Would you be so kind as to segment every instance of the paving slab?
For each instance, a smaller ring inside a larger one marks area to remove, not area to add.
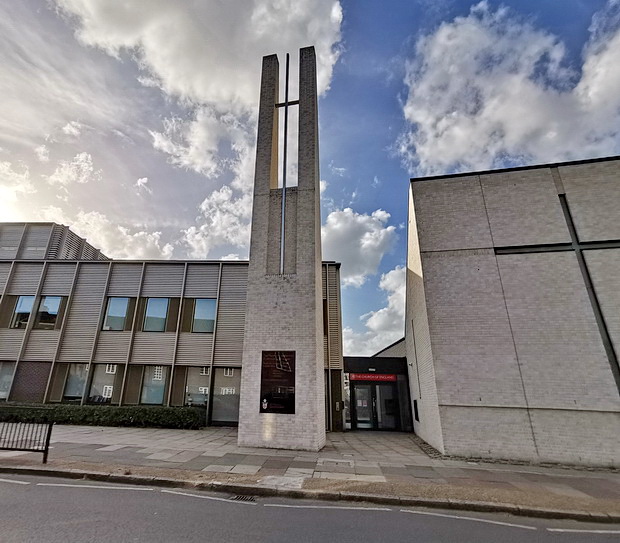
[[[262,487],[317,489],[329,492],[353,492],[441,500],[473,500],[500,503],[505,507],[576,508],[595,513],[620,514],[620,473],[616,470],[595,470],[550,466],[498,463],[429,457],[409,434],[368,432],[362,433],[328,434],[326,447],[318,452],[293,451],[236,446],[237,433],[235,428],[213,428],[198,431],[65,426],[54,426],[53,443],[46,469],[71,470],[88,468],[113,473],[143,473],[148,477],[205,480],[228,484],[241,482]],[[41,464],[41,453],[0,452],[0,469],[30,469]]]

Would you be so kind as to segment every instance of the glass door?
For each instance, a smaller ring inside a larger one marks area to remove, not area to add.
[[[355,421],[356,428],[361,429],[373,429],[373,394],[372,394],[374,386],[369,384],[355,384],[353,388],[354,395]]]

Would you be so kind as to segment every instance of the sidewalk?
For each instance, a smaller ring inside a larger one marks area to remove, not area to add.
[[[48,465],[41,465],[42,453],[0,452],[0,470],[35,469],[57,472],[109,474],[139,478],[175,480],[180,484],[225,485],[230,489],[261,490],[285,490],[290,494],[311,495],[314,491],[339,495],[344,499],[418,499],[431,505],[468,509],[475,508],[475,504],[487,504],[489,509],[505,510],[550,516],[554,512],[579,512],[583,516],[606,517],[620,523],[620,473],[613,471],[472,462],[430,457],[419,447],[411,434],[375,432],[331,433],[324,449],[317,453],[298,451],[238,447],[236,428],[211,428],[198,431],[78,426],[54,426]]]

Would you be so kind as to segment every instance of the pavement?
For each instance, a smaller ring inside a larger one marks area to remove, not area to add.
[[[447,458],[424,451],[415,435],[404,433],[370,432],[328,433],[326,446],[319,452],[238,447],[236,428],[209,428],[195,431],[181,430],[56,425],[53,431],[48,464],[42,465],[42,453],[0,451],[0,472],[29,473],[216,490],[239,494],[267,495],[338,500],[349,500],[429,506],[468,510],[507,512],[520,515],[620,523],[620,472],[615,470],[484,462]]]

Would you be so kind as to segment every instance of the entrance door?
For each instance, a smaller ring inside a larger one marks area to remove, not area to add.
[[[372,392],[374,385],[366,384],[356,384],[354,388],[354,402],[355,426],[359,429],[374,429],[374,414]]]
[[[394,383],[353,383],[352,388],[352,401],[352,429],[387,430],[396,430],[399,426],[399,409],[397,392]]]

